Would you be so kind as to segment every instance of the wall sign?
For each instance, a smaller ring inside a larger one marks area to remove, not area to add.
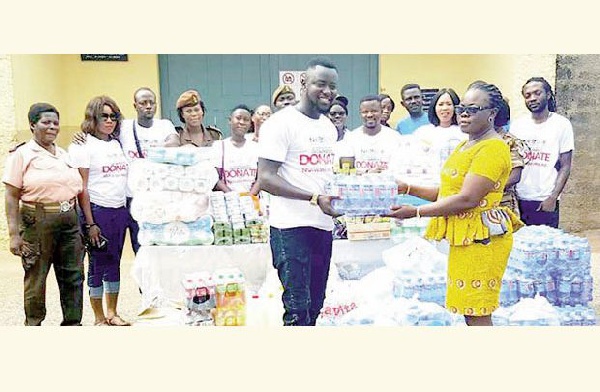
[[[299,99],[302,82],[306,77],[306,71],[300,71],[288,70],[286,71],[279,71],[279,81],[281,85],[287,85],[291,87],[295,94],[297,99]]]
[[[128,61],[128,55],[126,54],[81,54],[81,61]]]

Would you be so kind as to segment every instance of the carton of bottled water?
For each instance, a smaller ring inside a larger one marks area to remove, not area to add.
[[[340,197],[334,200],[332,205],[337,211],[343,214],[353,216],[361,216],[380,215],[390,212],[390,206],[394,204],[397,193],[397,186],[392,176],[381,173],[373,174],[353,175],[339,174],[334,176],[332,181],[327,184],[326,188],[329,194]]]
[[[514,234],[513,248],[510,255],[507,269],[518,271],[519,289],[519,298],[532,298],[531,284],[533,280],[533,295],[538,294],[547,298],[551,304],[559,306],[589,305],[593,298],[593,284],[590,260],[591,251],[588,240],[547,226],[526,226]]]

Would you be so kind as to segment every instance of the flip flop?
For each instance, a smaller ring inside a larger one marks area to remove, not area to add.
[[[106,320],[108,325],[113,326],[131,326],[131,323],[128,322],[122,319],[119,315],[116,315],[111,318]]]
[[[104,320],[96,322],[95,321],[94,326],[108,326],[110,325],[108,321],[109,320]]]

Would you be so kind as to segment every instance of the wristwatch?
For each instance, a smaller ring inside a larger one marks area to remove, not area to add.
[[[310,200],[310,204],[314,205],[318,205],[318,199],[319,195],[320,194],[316,193],[314,194],[313,194]]]

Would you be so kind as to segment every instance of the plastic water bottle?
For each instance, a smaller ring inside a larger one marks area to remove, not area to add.
[[[419,300],[423,301],[423,288],[424,282],[422,278],[417,278],[414,284],[414,291],[418,296]]]
[[[561,275],[558,282],[558,301],[559,305],[564,306],[570,304],[571,282],[568,276],[564,275]]]
[[[347,179],[348,176],[342,175],[336,175],[334,178],[334,184],[330,187],[331,191],[334,196],[338,196],[341,198],[332,200],[332,207],[337,211],[341,213],[346,213],[347,208],[348,188],[349,190]]]
[[[584,325],[591,326],[595,326],[596,324],[596,317],[594,309],[591,307],[587,307],[584,312]]]
[[[581,261],[583,265],[589,265],[591,260],[591,248],[589,242],[586,238],[581,238],[580,241],[580,253]]]
[[[510,303],[509,286],[509,281],[507,277],[505,275],[502,280],[501,284],[499,301],[501,307],[506,307],[510,306],[511,302]]]
[[[439,276],[437,280],[437,299],[436,303],[437,303],[441,306],[445,306],[446,288],[446,278],[443,276]]]
[[[492,313],[492,322],[494,326],[508,326],[509,322],[508,313],[500,311],[495,311],[497,312]]]
[[[361,190],[360,179],[356,176],[348,176],[347,180],[348,186],[348,197],[350,204],[349,208],[351,213],[355,214],[359,214],[359,202],[361,195]]]
[[[378,205],[374,197],[374,183],[376,179],[370,176],[359,176],[360,197],[361,203],[360,209],[363,214],[368,214],[371,209],[377,209]]]
[[[557,305],[558,303],[558,295],[555,282],[551,275],[549,274],[545,274],[543,278],[543,280],[545,287],[546,295],[546,299],[553,305]]]
[[[403,288],[402,297],[405,298],[412,298],[416,291],[415,292],[414,280],[410,278],[407,278],[403,280]]]
[[[546,287],[544,283],[543,276],[538,276],[533,279],[534,291],[535,295],[539,295],[545,297],[546,297],[547,293],[546,291]]]
[[[509,292],[509,306],[515,304],[519,301],[519,287],[518,289],[519,284],[518,280],[516,276],[512,276],[508,278]]]
[[[519,289],[519,298],[533,298],[535,295],[535,291],[533,283],[533,279],[530,278],[522,274],[519,278],[518,291]]]
[[[412,278],[408,277],[396,277],[393,282],[393,293],[394,297],[399,298],[410,298],[413,296],[414,292],[413,282]]]
[[[564,327],[568,327],[572,325],[573,323],[569,310],[565,307],[558,308],[558,309],[560,321],[560,325]]]
[[[436,280],[433,276],[429,276],[425,284],[426,297],[428,302],[435,302],[437,289],[436,286]]]
[[[392,283],[392,293],[395,298],[399,298],[402,297],[403,288],[402,281],[399,277],[395,277]]]
[[[581,299],[582,297],[582,285],[583,281],[581,277],[578,275],[576,275],[572,278],[571,283],[570,304],[574,306],[582,303]]]
[[[579,309],[573,311],[572,321],[572,325],[575,326],[583,326],[584,320],[584,318]]]
[[[593,298],[593,280],[592,276],[588,274],[583,277],[582,286],[581,304],[586,305],[591,302],[592,302]]]

